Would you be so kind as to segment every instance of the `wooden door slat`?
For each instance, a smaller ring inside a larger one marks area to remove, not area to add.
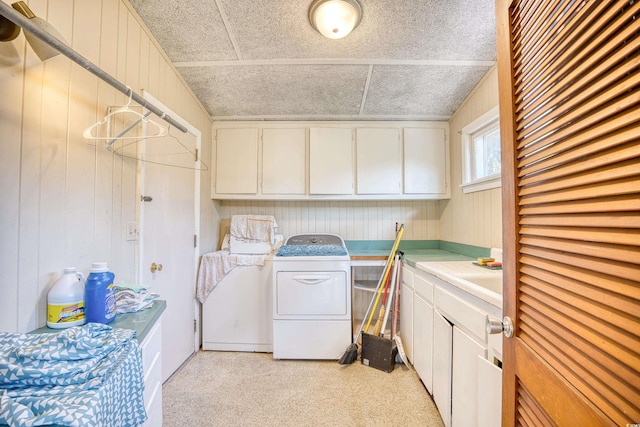
[[[520,90],[515,100],[519,107],[516,111],[517,115],[524,109],[531,109],[533,101],[544,96],[548,97],[563,90],[550,90],[554,87],[561,88],[571,87],[576,75],[582,74],[589,66],[601,62],[608,54],[622,48],[625,37],[632,37],[634,33],[627,28],[628,32],[612,37],[620,28],[624,28],[622,20],[615,25],[609,25],[605,24],[595,25],[592,18],[600,20],[603,16],[607,22],[622,10],[628,1],[622,0],[615,6],[602,2],[592,4],[599,6],[592,14],[588,14],[575,32],[579,36],[556,48],[559,56],[548,55],[545,62],[553,60],[556,66],[549,65],[536,75],[531,77],[530,86],[536,82],[535,90],[529,91],[525,97]],[[636,10],[631,10],[626,12],[625,19],[633,20]],[[602,46],[605,41],[609,42]]]
[[[522,274],[531,276],[560,288],[564,292],[569,292],[577,295],[581,295],[613,310],[623,313],[632,313],[640,299],[640,282],[628,280],[615,280],[603,273],[595,278],[572,266],[551,261],[525,256],[523,260]],[[620,327],[630,332],[638,333],[632,330],[631,325],[621,324]],[[549,271],[548,267],[554,267],[553,272]]]
[[[558,227],[551,226],[525,226],[520,229],[521,236],[532,236],[571,240],[581,242],[598,243],[614,245],[626,245],[633,246],[636,242],[640,241],[640,229],[633,230],[598,228]]]
[[[520,250],[523,255],[529,255],[533,257],[560,262],[595,274],[605,271],[611,276],[626,279],[630,277],[637,277],[638,265],[621,261],[620,258],[613,257],[609,254],[601,253],[592,254],[598,251],[590,250],[588,255],[580,252],[575,252],[574,249],[581,250],[580,245],[562,245],[562,247],[552,246],[556,242],[545,241],[538,238],[537,245],[524,245]],[[537,246],[541,243],[548,246]],[[546,248],[554,248],[550,251]]]
[[[517,129],[522,130],[541,126],[557,117],[561,117],[596,96],[598,92],[604,91],[606,87],[613,84],[638,68],[640,61],[635,46],[631,44],[616,40],[621,46],[611,55],[605,57],[604,61],[596,66],[592,65],[588,68],[581,69],[575,68],[558,80],[548,78],[549,82],[558,87],[567,87],[568,89],[561,91],[541,90],[540,94],[527,105],[523,105],[516,115]],[[549,103],[557,100],[553,108],[546,108]],[[635,55],[635,59],[629,59],[630,55]]]
[[[545,58],[549,53],[550,46],[556,45],[556,40],[564,40],[564,34],[562,28],[569,26],[568,21],[575,16],[564,10],[553,9],[551,3],[547,3],[539,8],[540,13],[538,13],[531,25],[535,30],[531,32],[522,31],[522,48],[517,57],[515,58],[520,67],[514,67],[514,76],[517,87],[526,86],[526,82],[521,82],[520,77],[530,73],[538,67],[536,65],[544,61],[540,58]],[[573,5],[574,14],[578,5]],[[560,27],[562,29],[556,32],[556,27]]]
[[[553,214],[595,213],[611,212],[613,215],[617,212],[632,212],[640,210],[640,199],[634,192],[626,195],[593,199],[577,200],[571,200],[562,202],[550,203],[545,203],[538,205],[525,205],[521,206],[520,212],[522,216]]]
[[[518,223],[522,226],[545,226],[568,227],[598,227],[605,223],[610,228],[640,228],[640,212],[625,212],[614,215],[610,213],[600,214],[574,214],[556,215],[552,214],[548,215],[523,216]]]
[[[529,177],[521,180],[522,187],[519,193],[522,196],[535,195],[548,192],[569,190],[584,186],[602,184],[614,179],[640,183],[640,162],[635,158],[625,161],[618,160],[615,155],[602,155],[576,163],[569,164],[539,173],[536,177]],[[541,183],[533,186],[536,181]],[[640,145],[636,148],[640,150]]]
[[[520,239],[520,245],[542,248],[551,247],[557,250],[600,259],[617,260],[623,260],[632,265],[637,269],[640,264],[640,253],[634,246],[618,245],[580,241],[565,240],[548,237],[540,237],[527,235],[523,235]]]
[[[640,101],[640,92],[629,90],[640,84],[640,74],[631,77],[603,93],[588,103],[575,109],[568,114],[551,123],[553,127],[544,126],[536,128],[534,131],[525,133],[517,142],[517,148],[532,148],[534,144],[538,144],[547,138],[559,139],[596,125],[600,122],[614,116],[622,110],[636,108]],[[617,98],[615,103],[610,103],[611,97]],[[522,154],[526,154],[524,149]]]
[[[545,81],[546,70],[555,68],[550,64],[562,63],[567,61],[566,57],[569,46],[585,45],[589,34],[595,30],[591,25],[603,8],[602,4],[595,4],[584,7],[577,2],[572,5],[574,9],[580,7],[580,11],[576,13],[575,9],[560,30],[547,35],[542,44],[540,59],[532,63],[522,65],[519,59],[519,67],[515,67],[515,70],[520,70],[514,84],[520,89],[516,92],[516,103],[520,108],[530,98],[539,92],[542,88],[546,88]],[[526,90],[535,86],[537,90]],[[530,59],[523,55],[522,59]],[[595,7],[593,11],[587,9]]]
[[[522,302],[533,307],[544,316],[538,320],[550,319],[555,325],[548,324],[544,326],[562,338],[566,343],[570,343],[575,347],[589,354],[589,359],[580,363],[584,365],[595,365],[596,360],[601,365],[627,383],[640,385],[640,354],[637,343],[639,338],[637,333],[631,333],[619,329],[616,324],[601,322],[596,313],[591,313],[590,310],[596,310],[597,306],[591,304],[583,306],[580,299],[565,293],[560,293],[557,299],[548,293],[556,290],[549,285],[530,276],[523,276]],[[626,390],[630,393],[640,393],[636,387],[636,390]],[[591,369],[600,369],[599,367],[591,366]],[[576,306],[572,302],[581,304]],[[541,307],[538,303],[545,304]]]
[[[533,204],[542,204],[560,202],[567,202],[573,200],[603,198],[607,197],[637,194],[638,189],[640,184],[636,176],[628,179],[611,182],[604,182],[587,185],[544,193],[538,193],[530,195],[523,195],[520,201],[520,206],[525,206]]]
[[[575,173],[593,168],[592,164],[595,160],[599,166],[621,162],[640,157],[640,140],[634,129],[626,129],[613,132],[606,137],[601,137],[594,141],[584,142],[580,145],[569,148],[569,144],[566,140],[557,144],[553,151],[545,150],[546,157],[541,153],[538,161],[533,162],[531,158],[520,164],[521,168],[519,174],[521,186],[525,186],[538,176],[537,172],[551,170],[566,164],[573,164]],[[551,177],[556,178],[564,175],[555,172]],[[575,161],[576,157],[581,159],[580,163]]]

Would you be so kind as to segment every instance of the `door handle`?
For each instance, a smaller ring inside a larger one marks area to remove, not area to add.
[[[150,269],[151,273],[156,273],[156,271],[162,271],[162,267],[163,268],[162,264],[156,264],[155,262],[151,264]]]
[[[321,283],[330,279],[332,277],[328,275],[297,275],[299,276],[294,276],[293,279],[301,283],[306,284],[312,285]]]
[[[505,337],[509,338],[513,336],[514,329],[512,320],[507,316],[504,317],[502,321],[498,319],[490,319],[488,315],[486,318],[486,323],[485,327],[488,334],[495,334],[504,333]]]

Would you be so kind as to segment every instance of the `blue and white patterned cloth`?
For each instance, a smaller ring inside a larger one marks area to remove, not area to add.
[[[137,426],[146,420],[143,397],[144,385],[143,371],[140,347],[133,330],[115,329],[109,326],[95,323],[90,323],[81,327],[72,327],[56,333],[42,334],[14,334],[0,332],[0,422],[12,426],[28,427],[54,424],[77,427],[94,426],[98,427]]]
[[[279,256],[346,256],[348,253],[344,246],[340,245],[282,245],[279,249],[276,255]]]

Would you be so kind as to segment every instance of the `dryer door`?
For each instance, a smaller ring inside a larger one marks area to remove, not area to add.
[[[294,272],[290,271],[279,271],[276,276],[274,318],[283,319],[339,319],[350,318],[349,307],[349,293],[347,275],[345,271]]]

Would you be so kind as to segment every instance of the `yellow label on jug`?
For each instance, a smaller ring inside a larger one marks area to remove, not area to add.
[[[48,304],[47,317],[47,321],[50,323],[56,323],[61,324],[74,322],[82,320],[85,318],[85,311],[84,302],[80,302],[73,304],[64,304],[60,305],[52,304]]]

